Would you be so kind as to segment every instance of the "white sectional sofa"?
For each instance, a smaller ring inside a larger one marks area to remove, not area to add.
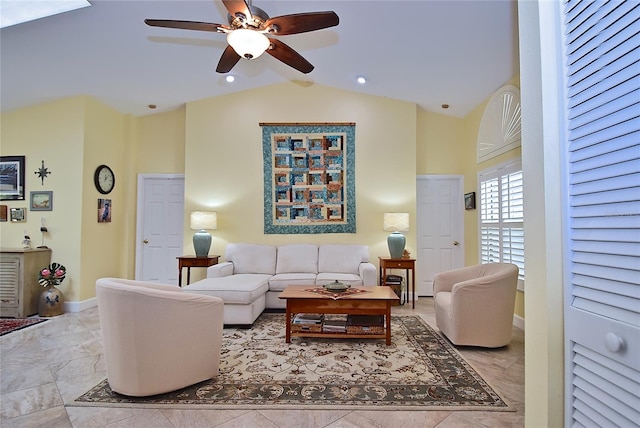
[[[268,245],[231,243],[226,247],[225,262],[207,268],[207,278],[184,287],[183,291],[220,297],[224,302],[224,324],[239,324],[250,325],[266,309],[284,309],[287,303],[277,297],[289,285],[320,286],[337,280],[352,286],[377,285],[377,269],[369,260],[369,248],[365,245],[343,244],[289,244],[276,247]]]

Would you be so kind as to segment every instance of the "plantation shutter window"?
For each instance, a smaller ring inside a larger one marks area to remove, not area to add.
[[[480,257],[481,263],[489,263],[493,262],[512,263],[519,267],[519,289],[523,289],[523,284],[525,272],[524,259],[524,241],[523,178],[521,161],[504,164],[479,174],[480,192]]]
[[[578,1],[565,1],[562,6],[565,60],[566,137],[567,233],[565,300],[566,380],[567,410],[565,414],[566,426],[637,426],[640,420],[640,34],[640,4],[635,1]]]

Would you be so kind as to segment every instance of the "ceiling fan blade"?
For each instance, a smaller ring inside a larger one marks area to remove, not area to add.
[[[271,46],[265,51],[275,58],[305,74],[310,73],[315,67],[289,46],[279,40],[270,38]]]
[[[230,71],[237,63],[241,58],[229,44],[224,51],[220,59],[215,72],[222,73],[226,73]]]
[[[145,19],[145,23],[150,26],[170,28],[192,30],[213,32],[217,32],[221,33],[220,28],[228,28],[225,26],[220,24],[201,22],[191,21],[169,20],[149,19]]]
[[[264,23],[264,28],[268,28],[272,26],[274,30],[273,34],[278,35],[287,35],[308,32],[335,26],[339,24],[339,17],[334,11],[327,11],[325,12],[315,12],[286,15],[275,17],[268,20]]]
[[[243,14],[248,20],[252,15],[248,5],[245,0],[222,0],[225,7],[228,11],[231,16],[236,17],[238,13]]]

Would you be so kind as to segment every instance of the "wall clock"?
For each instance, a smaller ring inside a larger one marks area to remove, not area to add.
[[[109,166],[105,165],[100,165],[96,170],[94,174],[94,183],[98,191],[102,194],[109,194],[113,189],[115,185],[115,176],[113,172]]]

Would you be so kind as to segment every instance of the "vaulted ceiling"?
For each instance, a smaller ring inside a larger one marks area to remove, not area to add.
[[[295,13],[334,10],[340,18],[339,26],[308,33],[279,37],[316,67],[310,74],[302,74],[266,54],[252,61],[242,59],[230,72],[237,79],[231,84],[214,70],[227,43],[224,34],[150,27],[144,24],[144,18],[190,20],[227,24],[227,13],[221,1],[214,0],[180,1],[158,0],[90,0],[93,6],[0,30],[0,87],[2,112],[74,95],[89,94],[123,113],[139,116],[175,109],[187,102],[288,81],[298,81],[412,102],[427,110],[462,118],[518,73],[517,2],[513,0],[380,1],[352,0],[333,1],[325,0],[290,1],[258,0],[252,3],[267,12],[271,17]],[[356,84],[355,76],[365,76],[369,81],[364,85]],[[158,105],[155,110],[148,109],[149,104]]]

